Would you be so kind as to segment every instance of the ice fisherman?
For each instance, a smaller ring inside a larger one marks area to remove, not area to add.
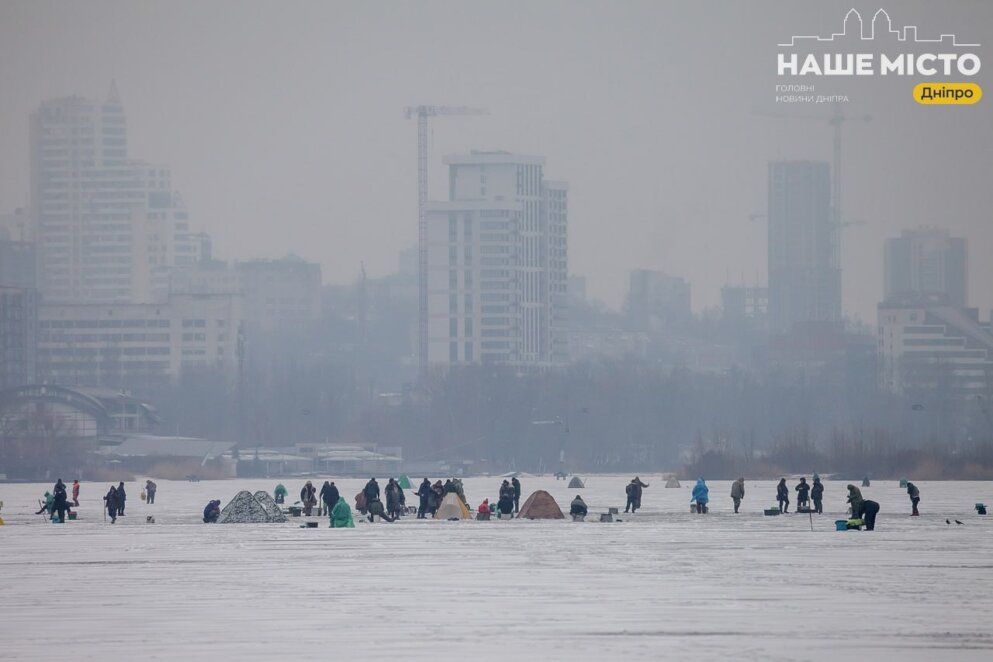
[[[74,479],[72,487],[72,494],[73,504],[75,507],[79,507],[79,502],[80,484],[78,479]]]
[[[419,498],[419,505],[417,517],[419,519],[424,519],[426,511],[429,509],[432,490],[429,479],[425,477],[417,490],[416,494]]]
[[[220,500],[210,500],[203,510],[203,523],[216,523],[221,513],[220,504]]]
[[[861,517],[867,530],[874,531],[876,517],[880,509],[880,507],[878,503],[872,500],[864,500],[861,504]]]
[[[815,513],[823,513],[822,504],[824,487],[818,474],[814,474],[813,479],[813,484],[811,488],[811,496],[814,506]]]
[[[478,505],[477,512],[481,514],[489,514],[490,512],[489,500],[486,498]]]
[[[519,513],[519,504],[521,496],[522,489],[521,484],[517,476],[513,476],[511,480],[511,484],[513,491],[514,513]]]
[[[630,510],[633,515],[637,509],[641,507],[641,500],[643,488],[649,487],[649,484],[642,482],[637,475],[625,488],[627,499],[626,507],[624,512],[626,513]]]
[[[274,492],[274,501],[278,504],[283,504],[287,495],[288,495],[288,491],[286,487],[280,483],[275,487]]]
[[[69,510],[67,493],[64,485],[62,485],[60,489],[56,489],[53,500],[51,513],[51,518],[54,520],[57,512],[59,523],[64,523],[66,511]]]
[[[707,504],[709,500],[709,489],[705,483],[705,481],[701,476],[696,483],[692,491],[692,501],[696,503],[697,511],[698,513],[703,514],[707,513]]]
[[[329,517],[330,523],[330,528],[354,528],[354,524],[351,510],[347,502],[343,497],[339,496],[338,500],[331,509]]]
[[[801,477],[798,484],[794,487],[797,492],[797,511],[802,508],[809,508],[809,498],[810,486],[806,481],[806,477]]]
[[[39,515],[44,512],[48,512],[49,516],[52,514],[54,499],[54,495],[50,491],[46,491],[43,496],[44,503],[40,509],[34,514]]]
[[[374,523],[376,515],[388,522],[393,522],[396,518],[386,511],[386,509],[382,501],[378,499],[371,501],[367,501],[366,505],[368,512],[369,521]]]
[[[500,515],[507,515],[513,513],[514,503],[514,490],[510,483],[505,479],[500,486],[498,503],[497,505]]]
[[[570,515],[586,517],[588,513],[588,508],[581,496],[582,495],[577,494],[570,504]]]
[[[738,514],[741,501],[744,497],[745,492],[744,479],[745,478],[741,477],[732,483],[731,492],[731,496],[734,508],[734,513]]]
[[[146,504],[154,504],[155,500],[155,496],[157,488],[157,484],[151,480],[149,478],[146,482],[145,490],[146,496]]]
[[[852,519],[860,519],[862,514],[862,508],[864,501],[864,499],[860,489],[851,483],[847,485],[848,492],[847,503],[849,503],[851,507],[851,515]]]
[[[118,509],[117,516],[125,516],[126,495],[124,483],[122,480],[117,487],[117,501]]]
[[[366,499],[367,505],[373,501],[376,501],[380,500],[380,488],[374,476],[367,483],[363,489],[363,493]]]
[[[311,515],[313,506],[317,504],[316,490],[311,481],[307,480],[300,493],[300,500],[302,504],[304,515],[309,516]]]
[[[782,478],[777,486],[777,499],[781,513],[788,513],[789,502],[789,490],[785,478]]]
[[[402,489],[397,481],[391,477],[385,489],[386,503],[387,512],[395,519],[401,515],[405,506],[405,496]]]
[[[320,497],[324,506],[324,514],[329,515],[333,507],[337,504],[340,494],[333,481],[325,481],[320,492]]]
[[[105,507],[111,519],[111,524],[115,523],[118,515],[118,501],[117,490],[115,486],[111,485],[110,489],[104,498],[105,503]]]
[[[918,504],[920,500],[920,493],[918,488],[913,483],[908,481],[907,486],[907,492],[912,504],[912,512],[911,516],[919,516],[920,514],[918,510]]]

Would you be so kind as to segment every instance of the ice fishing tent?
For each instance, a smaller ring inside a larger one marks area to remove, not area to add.
[[[452,492],[445,495],[434,516],[435,519],[449,520],[450,519],[471,519],[471,514],[466,506],[459,497],[457,493]]]
[[[681,486],[678,480],[675,476],[670,476],[667,480],[665,484],[665,488],[680,488]]]
[[[222,510],[218,519],[217,523],[265,523],[270,521],[267,511],[255,498],[249,491],[240,491]]]
[[[287,519],[280,507],[269,493],[263,490],[259,490],[253,495],[254,499],[261,505],[266,512],[269,522],[286,522]]]
[[[538,490],[531,494],[521,508],[518,517],[529,519],[563,519],[565,518],[560,508],[555,500],[547,491],[542,490]]]
[[[584,483],[580,477],[574,476],[570,481],[567,488],[574,489],[580,489],[585,487]]]
[[[401,475],[397,482],[402,489],[412,489],[412,485],[409,477],[405,474]]]

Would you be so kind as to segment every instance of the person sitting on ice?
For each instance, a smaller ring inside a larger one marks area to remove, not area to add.
[[[330,520],[330,528],[354,528],[354,524],[351,509],[344,497],[339,497],[337,503],[332,507],[329,518]]]
[[[40,509],[34,514],[39,515],[46,512],[51,515],[53,508],[55,497],[50,491],[46,491],[44,495],[44,503]]]
[[[580,516],[581,517],[586,517],[588,513],[588,508],[581,496],[582,495],[577,494],[570,504],[570,514],[574,517]]]
[[[368,510],[368,515],[370,522],[374,522],[377,515],[388,522],[392,522],[396,520],[391,514],[386,512],[386,509],[382,501],[377,498],[374,501],[367,501],[366,506]]]
[[[481,514],[490,514],[490,510],[489,501],[487,497],[477,508],[477,512]]]
[[[220,504],[220,500],[211,500],[205,507],[203,511],[203,523],[216,523],[221,513]]]
[[[288,495],[288,491],[286,487],[280,483],[275,487],[274,492],[274,501],[278,504],[283,504],[287,495]]]

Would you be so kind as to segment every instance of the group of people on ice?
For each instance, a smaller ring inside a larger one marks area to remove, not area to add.
[[[80,488],[78,480],[74,480],[72,488],[72,501],[70,505],[67,488],[60,477],[53,487],[52,492],[46,492],[41,508],[35,514],[45,513],[52,520],[63,524],[66,520],[66,515],[76,515],[70,508],[79,506],[78,500]]]
[[[822,504],[824,487],[818,474],[813,474],[813,485],[806,483],[806,477],[801,477],[798,484],[793,488],[797,493],[797,505],[796,512],[811,512],[811,499],[813,503],[812,512],[819,513],[823,512]],[[777,488],[777,500],[781,513],[789,513],[790,496],[790,491],[785,478],[781,478]]]

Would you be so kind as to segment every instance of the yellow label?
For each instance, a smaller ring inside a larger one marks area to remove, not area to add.
[[[918,103],[926,105],[969,105],[977,103],[982,97],[982,89],[978,84],[972,83],[918,83],[913,89],[913,96]]]

